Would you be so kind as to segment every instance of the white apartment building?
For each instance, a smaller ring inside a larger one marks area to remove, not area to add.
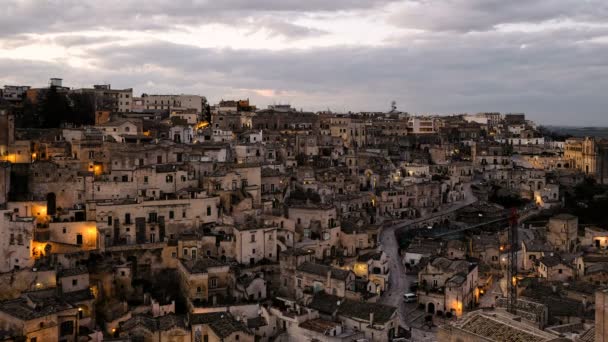
[[[422,117],[410,117],[408,124],[408,128],[411,129],[412,133],[417,134],[431,134],[436,133],[436,129],[435,120],[433,117]]]
[[[195,109],[197,113],[201,113],[203,109],[203,103],[205,98],[203,96],[195,95],[150,95],[144,94],[142,97],[144,108],[148,110],[167,110],[171,111],[177,109]]]

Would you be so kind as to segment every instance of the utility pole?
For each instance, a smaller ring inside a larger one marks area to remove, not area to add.
[[[510,224],[508,232],[509,247],[507,271],[507,280],[508,284],[507,289],[507,311],[513,314],[516,314],[517,294],[517,256],[518,234],[518,224],[519,226],[517,209],[513,208],[512,207],[509,220]]]

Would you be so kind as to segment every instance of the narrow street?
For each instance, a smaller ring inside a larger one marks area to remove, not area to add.
[[[406,271],[399,254],[399,246],[395,236],[395,230],[407,227],[412,224],[423,222],[432,218],[450,213],[460,209],[477,201],[473,195],[469,183],[465,190],[465,198],[463,202],[452,203],[448,204],[437,212],[417,219],[409,220],[404,220],[392,225],[384,227],[380,235],[380,242],[381,248],[387,255],[389,259],[390,276],[388,289],[379,300],[380,303],[397,307],[400,318],[401,325],[406,328],[410,326],[411,321],[419,316],[420,312],[416,311],[417,303],[404,303],[403,298],[403,294],[411,292],[409,288],[412,282],[416,280],[415,276],[406,275]],[[413,340],[418,341],[423,341],[430,337],[428,331],[423,331],[413,328],[412,333]],[[410,312],[415,317],[410,317]]]

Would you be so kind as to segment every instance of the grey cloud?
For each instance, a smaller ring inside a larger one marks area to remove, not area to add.
[[[121,37],[108,35],[109,36],[87,36],[81,35],[75,34],[77,35],[64,35],[58,36],[53,38],[53,42],[59,45],[68,47],[81,46],[85,46],[123,41]]]
[[[85,1],[67,0],[61,1],[7,0],[0,15],[0,36],[21,33],[69,32],[75,30],[90,29],[160,30],[170,28],[174,29],[180,25],[197,25],[218,22],[239,26],[245,18],[254,18],[271,15],[277,18],[268,29],[279,30],[283,35],[294,31],[296,35],[301,35],[302,29],[294,25],[290,26],[286,23],[290,18],[306,12],[320,12],[343,11],[379,6],[396,0],[328,0],[263,0],[259,1],[243,0],[200,0],[178,1],[151,0],[143,1],[106,0],[102,1]]]
[[[483,0],[419,1],[419,9],[395,15],[399,25],[429,30],[395,38],[381,47],[334,46],[325,48],[293,49],[283,51],[202,48],[152,40],[144,44],[112,44],[112,29],[156,30],[207,22],[231,22],[252,31],[264,30],[287,39],[300,39],[325,33],[293,23],[298,11],[336,11],[368,6],[365,1],[228,1],[169,3],[154,0],[135,6],[129,1],[97,3],[64,1],[62,6],[49,7],[46,2],[36,6],[23,2],[25,7],[0,15],[0,28],[49,32],[76,31],[53,38],[58,45],[83,47],[82,59],[91,63],[82,69],[59,62],[55,63],[0,59],[0,83],[18,83],[38,86],[46,84],[48,77],[62,77],[68,86],[81,87],[103,82],[111,83],[115,87],[133,87],[136,92],[167,92],[204,94],[213,102],[222,98],[249,97],[259,105],[287,101],[307,109],[386,110],[392,100],[396,100],[400,109],[415,112],[451,113],[485,111],[524,112],[543,123],[563,124],[608,125],[608,117],[605,113],[608,101],[603,93],[608,86],[608,44],[591,42],[595,38],[608,36],[606,27],[577,26],[573,29],[547,29],[536,32],[501,32],[491,29],[500,24],[514,22],[538,22],[562,18],[599,23],[605,15],[605,5],[592,0],[578,4],[567,0],[531,0],[523,10],[509,1]],[[108,37],[91,38],[78,34],[80,28],[108,28]],[[1,42],[17,46],[33,37],[21,34]],[[273,89],[275,97],[265,97],[257,90]]]
[[[587,22],[605,22],[608,18],[608,3],[603,0],[540,0],[518,1],[490,0],[451,0],[447,1],[421,0],[410,0],[396,13],[391,16],[391,23],[405,27],[423,29],[434,31],[459,31],[464,32],[489,30],[500,24],[519,23],[536,23],[551,20],[561,20],[568,19]]]
[[[262,29],[268,30],[271,34],[293,39],[300,39],[312,36],[318,36],[326,34],[328,32],[318,29],[294,24],[284,20],[271,17],[263,17],[265,18],[256,19],[250,24],[252,32],[256,32]]]
[[[339,47],[274,52],[259,50],[204,49],[192,46],[155,42],[127,47],[117,47],[87,50],[91,57],[97,59],[101,67],[109,70],[114,68],[117,76],[138,65],[144,64],[154,66],[163,72],[161,76],[153,73],[137,74],[137,78],[166,86],[178,89],[183,85],[197,84],[201,92],[210,94],[211,99],[223,97],[237,89],[272,89],[298,95],[296,101],[311,109],[324,109],[328,106],[338,109],[363,110],[383,110],[393,98],[399,102],[404,110],[445,113],[489,110],[529,112],[532,116],[544,122],[563,123],[573,119],[571,115],[583,111],[585,115],[576,116],[579,120],[586,118],[588,124],[608,124],[604,109],[608,103],[601,91],[608,86],[608,60],[602,57],[608,53],[608,46],[599,44],[581,44],[577,42],[585,37],[584,33],[570,35],[568,39],[556,40],[553,32],[542,32],[525,36],[487,32],[475,35],[444,34],[416,47],[401,45],[381,48]],[[264,102],[282,99],[267,99],[251,94],[252,98]],[[530,45],[524,49],[519,48],[525,41]]]

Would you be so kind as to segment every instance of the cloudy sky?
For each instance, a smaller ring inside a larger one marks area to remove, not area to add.
[[[392,99],[403,112],[445,114],[486,111],[525,112],[531,118],[544,124],[608,125],[608,1],[602,0],[224,0],[0,0],[0,84],[46,85],[50,77],[61,77],[70,88],[110,82],[114,88],[133,87],[135,93],[192,93],[206,95],[213,104],[221,99],[250,98],[259,106],[275,103],[288,103],[307,110],[362,111],[389,110]]]

